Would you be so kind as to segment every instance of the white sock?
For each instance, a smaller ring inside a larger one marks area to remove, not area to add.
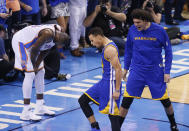
[[[36,102],[37,106],[40,106],[44,104],[44,100],[42,99],[37,99]]]
[[[22,110],[27,111],[30,109],[30,104],[24,104],[24,109]]]

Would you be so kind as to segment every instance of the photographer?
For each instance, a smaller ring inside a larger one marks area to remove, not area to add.
[[[151,14],[153,18],[155,23],[160,24],[161,20],[162,13],[160,12],[162,12],[160,7],[152,0],[145,0],[142,6],[143,9],[151,13]],[[167,33],[172,45],[177,44],[179,44],[181,40],[179,39],[180,37],[180,28],[178,27],[169,27],[171,28],[167,28],[165,29]]]
[[[119,8],[115,7],[112,7],[111,0],[102,0],[101,2],[100,0],[100,5],[97,5],[94,12],[90,15],[84,20],[84,26],[87,27],[91,26],[92,27],[100,27],[103,31],[105,36],[109,38],[114,41],[122,53],[121,49],[122,50],[124,50],[125,44],[125,42],[122,37],[124,36],[124,32],[122,26],[122,21],[123,23],[126,19],[126,15],[125,14],[120,12]]]
[[[129,0],[129,4],[128,8],[125,8],[125,11],[128,19],[127,20],[127,24],[128,22],[129,26],[133,25],[133,23],[132,19],[131,14],[134,9],[141,8],[146,10],[150,12],[154,19],[154,22],[160,24],[162,11],[161,9],[162,8],[158,6],[154,0],[137,0],[133,1]],[[125,6],[127,6],[126,4]]]
[[[142,8],[150,12],[153,17],[155,23],[160,24],[161,20],[162,12],[160,7],[154,2],[149,0],[145,0],[143,4],[143,7]]]

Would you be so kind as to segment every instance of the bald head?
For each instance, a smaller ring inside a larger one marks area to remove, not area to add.
[[[63,32],[59,31],[56,30],[55,35],[54,42],[59,45],[63,45],[62,44],[67,42],[69,39],[69,38],[68,34]]]

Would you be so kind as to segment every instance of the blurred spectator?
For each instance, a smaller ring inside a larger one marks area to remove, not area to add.
[[[21,14],[20,10],[21,10],[19,1],[17,0],[6,0],[6,6],[8,10],[9,8],[9,13],[13,13],[12,14],[11,18],[10,16],[7,22],[8,26],[8,37],[11,38],[12,38],[11,29],[12,31],[12,26],[13,24],[17,24],[21,22]]]
[[[121,7],[122,3],[123,0],[112,0],[112,5],[117,7]]]
[[[6,0],[0,0],[0,24],[2,24],[6,29],[7,27],[6,21],[11,15],[8,11],[6,7]]]
[[[174,20],[174,19],[184,21],[182,20],[187,20],[181,16],[181,15],[185,1],[186,0],[177,0],[176,3],[177,1],[174,14],[174,17],[172,17],[172,7],[174,0],[165,0],[164,6],[165,12],[165,23],[171,25],[177,25],[179,24],[175,21]]]
[[[91,14],[95,9],[96,5],[100,4],[99,3],[99,0],[88,0],[87,11],[87,16]]]
[[[12,24],[15,23],[13,24],[17,23],[20,23],[21,22],[21,18],[20,5],[19,0],[6,0],[6,6],[8,10],[9,8],[10,12],[12,9]]]
[[[83,45],[84,46],[86,45],[85,36],[85,27],[83,26],[83,22],[86,16],[87,4],[87,0],[70,0],[69,4],[70,14],[70,19],[69,28],[71,40],[70,46],[71,50],[71,54],[74,56],[80,57],[81,56],[85,53],[81,51],[79,49],[79,43]],[[79,41],[80,38],[80,43]]]
[[[62,27],[62,31],[65,32],[67,30],[67,26],[70,14],[68,4],[69,0],[49,0],[49,2],[52,8],[51,17],[51,18],[55,18],[58,24]]]
[[[41,24],[40,8],[39,7],[39,0],[20,0],[20,4],[22,8],[21,12],[22,16],[22,21],[27,22],[31,22],[33,24],[37,25]],[[42,15],[44,15],[44,17],[47,13],[47,9],[46,0],[42,0],[43,7],[42,11]]]
[[[155,23],[160,24],[162,15],[162,11],[161,7],[158,6],[155,2],[154,0],[154,2],[149,0],[145,0],[142,5],[142,8],[150,12],[153,17]]]
[[[0,78],[6,79],[5,78],[7,73],[13,69],[13,64],[12,66],[9,62],[9,59],[5,51],[4,42],[4,40],[3,40],[5,36],[5,29],[1,24],[0,27],[0,70],[1,68]]]
[[[102,28],[103,31],[106,37],[108,37],[116,43],[119,49],[122,49],[119,51],[122,52],[121,50],[124,50],[125,44],[125,42],[122,37],[124,36],[122,25],[122,21],[123,23],[126,19],[126,15],[125,14],[120,12],[119,8],[115,7],[114,8],[111,4],[111,0],[102,0],[99,5],[96,6],[95,11],[84,20],[84,26],[89,27],[89,26],[94,27],[98,27]],[[119,53],[121,54],[123,53]]]
[[[70,14],[68,4],[69,0],[49,0],[49,2],[51,6],[51,18],[56,19],[57,23],[61,26],[62,30],[62,32],[66,32],[69,19]],[[63,52],[62,48],[63,48],[61,45],[60,47],[56,47],[59,49],[60,57],[64,59],[66,58],[66,57]]]
[[[142,3],[142,8],[150,12],[153,17],[155,23],[160,24],[162,16],[162,12],[161,7],[158,6],[155,1],[153,2],[149,0],[145,0],[143,4]],[[169,28],[165,28],[166,31],[168,35],[170,40],[171,40],[171,44],[178,44],[182,41],[179,39],[180,35],[180,28],[178,27],[171,27]]]

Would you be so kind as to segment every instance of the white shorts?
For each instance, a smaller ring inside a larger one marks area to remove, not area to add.
[[[26,44],[30,44],[29,43],[23,44],[25,43],[19,42],[19,39],[15,37],[13,37],[12,42],[12,47],[14,51],[15,55],[15,63],[14,65],[15,69],[22,70],[20,71],[32,72],[34,71],[33,66],[31,62],[30,56],[30,52],[25,47]],[[39,64],[39,69],[42,69],[44,67],[44,63],[42,61],[40,65]]]
[[[57,18],[63,16],[70,16],[69,7],[68,8],[68,3],[61,2],[61,3],[58,4],[58,5],[51,7],[52,11],[51,14],[51,18]]]

